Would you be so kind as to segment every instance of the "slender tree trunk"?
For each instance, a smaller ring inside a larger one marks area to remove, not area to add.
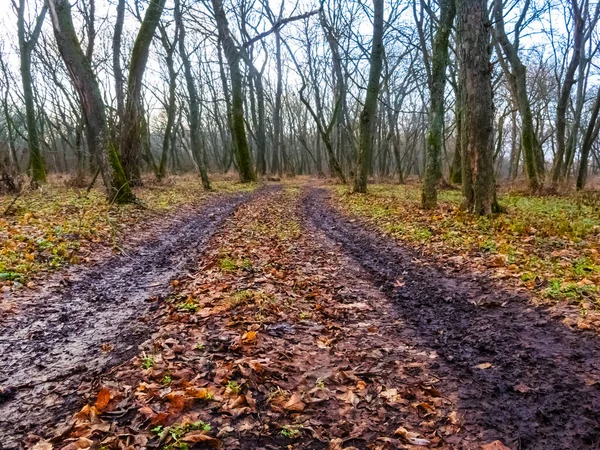
[[[142,92],[143,79],[149,55],[149,49],[165,5],[166,0],[151,0],[146,11],[132,50],[127,85],[127,96],[120,136],[120,152],[124,171],[130,183],[136,185],[141,183],[141,162],[147,140],[147,130],[144,119],[144,111],[142,99]]]
[[[213,8],[218,30],[219,38],[222,44],[224,53],[230,69],[231,87],[231,118],[233,138],[238,168],[241,182],[251,182],[256,180],[256,175],[254,169],[250,152],[248,145],[244,120],[243,93],[243,77],[239,67],[240,59],[240,54],[230,33],[228,24],[221,0],[212,0]]]
[[[564,172],[563,166],[566,165],[565,157],[566,155],[566,113],[570,98],[571,90],[576,81],[575,74],[581,60],[581,54],[585,45],[584,34],[584,29],[585,23],[578,5],[577,0],[571,0],[572,11],[574,24],[574,38],[573,53],[569,65],[568,65],[556,108],[556,138],[557,150],[554,162],[552,177],[552,182],[553,188],[557,188]]]
[[[522,63],[518,54],[518,50],[509,40],[505,31],[503,14],[503,0],[494,0],[495,35],[499,44],[498,53],[502,50],[508,59],[512,72],[508,69],[508,65],[502,60],[500,61],[508,81],[520,115],[522,124],[521,137],[521,143],[526,173],[528,178],[530,190],[534,192],[539,190],[544,170],[543,154],[536,135],[527,87],[526,67]]]
[[[123,120],[125,105],[124,86],[123,73],[121,65],[121,45],[125,14],[125,0],[118,0],[117,7],[117,16],[116,20],[112,46],[113,54],[113,68],[115,83],[115,91],[117,102],[117,116],[119,123]]]
[[[446,72],[449,61],[448,49],[449,45],[449,39],[456,12],[455,0],[440,0],[440,18],[433,44],[431,77],[429,81],[430,95],[429,128],[427,138],[427,155],[424,181],[422,191],[422,206],[427,209],[431,209],[437,207],[437,184],[442,177],[441,164],[441,151],[443,138],[444,118],[444,100],[446,81]]]
[[[364,106],[360,118],[360,134],[359,149],[357,171],[354,181],[354,192],[366,193],[367,189],[367,180],[371,166],[376,120],[379,89],[380,89],[380,81],[383,65],[383,56],[384,50],[383,46],[384,4],[383,0],[373,0],[374,8],[373,31],[373,38],[370,62],[370,70],[366,96]]]
[[[175,11],[176,19],[180,31],[179,48],[180,56],[182,60],[188,93],[189,111],[190,141],[191,141],[192,153],[195,157],[197,166],[201,176],[203,186],[205,190],[210,190],[211,188],[204,160],[204,152],[199,133],[200,119],[198,93],[196,87],[189,57],[187,53],[185,44],[186,32],[182,17],[179,0],[175,0]]]
[[[28,146],[30,151],[30,156],[29,167],[31,178],[31,183],[34,187],[46,181],[46,168],[42,153],[35,106],[31,62],[31,58],[32,52],[39,38],[43,22],[48,9],[47,4],[44,4],[36,22],[35,28],[29,37],[26,36],[25,11],[25,0],[19,0],[17,11],[18,18],[17,22],[20,57],[20,69],[22,81],[26,117]]]
[[[597,96],[592,111],[589,123],[587,127],[585,136],[582,144],[580,162],[576,185],[577,190],[583,190],[587,179],[590,152],[592,145],[597,138],[600,131],[600,121],[597,120],[600,112],[600,88],[598,90]]]
[[[135,200],[119,160],[118,154],[110,139],[105,108],[97,81],[89,61],[86,57],[79,43],[72,19],[69,0],[49,0],[50,11],[56,40],[59,51],[72,79],[75,88],[79,95],[81,108],[86,128],[87,140],[90,152],[101,174],[109,200],[119,203],[127,203]]]

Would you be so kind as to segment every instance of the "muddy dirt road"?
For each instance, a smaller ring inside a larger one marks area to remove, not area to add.
[[[395,243],[370,231],[358,222],[339,216],[327,203],[328,193],[321,189],[312,189],[305,199],[305,212],[311,222],[337,243],[371,274],[373,282],[380,286],[400,314],[417,331],[413,337],[415,344],[434,350],[443,358],[436,373],[447,387],[454,385],[458,393],[458,407],[465,416],[465,427],[483,430],[483,442],[500,439],[515,449],[600,449],[600,341],[595,335],[571,332],[556,319],[550,318],[542,308],[536,309],[527,304],[526,300],[497,288],[491,280],[446,275],[442,271],[420,265],[413,254]]]
[[[137,352],[137,347],[151,329],[143,318],[157,308],[155,297],[169,293],[169,281],[194,267],[208,240],[237,207],[249,199],[251,194],[236,194],[213,199],[196,210],[173,220],[156,238],[123,256],[116,256],[99,265],[76,269],[69,285],[53,288],[32,299],[16,316],[4,318],[0,327],[0,387],[14,386],[0,400],[0,448],[17,448],[25,435],[50,423],[56,423],[79,406],[78,392],[91,387],[87,381]]]

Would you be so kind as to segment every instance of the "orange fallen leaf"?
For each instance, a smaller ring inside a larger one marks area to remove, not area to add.
[[[97,396],[97,399],[95,405],[96,409],[100,412],[104,411],[108,405],[111,397],[110,390],[108,387],[103,387],[99,392]]]
[[[255,331],[248,331],[243,334],[242,339],[242,343],[245,344],[250,344],[255,342],[257,338],[257,332]]]

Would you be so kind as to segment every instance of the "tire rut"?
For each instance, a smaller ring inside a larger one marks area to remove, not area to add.
[[[243,193],[215,198],[193,212],[177,218],[151,242],[135,248],[127,255],[112,257],[100,265],[76,269],[77,279],[65,287],[57,287],[41,294],[17,315],[4,320],[0,332],[0,387],[4,386],[4,398],[0,398],[0,449],[20,448],[27,433],[39,433],[46,425],[57,422],[81,406],[79,400],[82,389],[90,389],[94,377],[135,354],[138,346],[154,327],[145,316],[158,308],[157,298],[169,292],[170,280],[195,266],[197,259],[221,224],[242,204],[250,199],[253,194]]]
[[[304,199],[305,214],[312,223],[338,244],[371,274],[373,283],[379,286],[404,318],[417,330],[415,342],[434,350],[444,359],[438,369],[438,375],[448,387],[457,391],[465,428],[479,433],[484,441],[501,440],[515,449],[600,449],[600,339],[590,333],[574,333],[548,315],[544,308],[533,308],[525,299],[502,289],[490,279],[448,275],[441,270],[420,265],[413,254],[390,239],[377,235],[358,221],[348,219],[326,206],[330,195],[323,189],[310,189]]]

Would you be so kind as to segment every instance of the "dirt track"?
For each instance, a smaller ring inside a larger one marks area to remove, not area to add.
[[[299,242],[300,248],[287,263],[289,269],[298,266],[320,278],[324,288],[336,291],[324,317],[341,321],[336,327],[303,328],[307,324],[282,322],[285,330],[298,328],[298,336],[260,331],[272,342],[263,350],[256,348],[257,355],[283,361],[280,370],[290,387],[295,377],[305,381],[306,374],[344,365],[372,382],[393,386],[408,382],[400,377],[396,365],[411,362],[424,366],[427,376],[440,381],[435,385],[452,399],[464,426],[456,441],[443,440],[441,448],[468,449],[499,439],[513,449],[600,449],[600,340],[592,333],[573,333],[544,310],[531,307],[526,300],[500,288],[490,279],[452,274],[421,264],[410,251],[366,228],[362,223],[340,216],[328,202],[328,191],[309,187],[304,192],[301,211],[292,208],[289,214],[303,216],[306,236]],[[158,303],[147,299],[168,293],[169,279],[194,267],[215,231],[250,195],[239,195],[217,200],[165,230],[158,239],[126,257],[113,258],[104,265],[81,270],[77,281],[61,291],[49,292],[0,330],[0,386],[19,384],[15,397],[0,404],[0,448],[16,448],[18,440],[29,431],[54,424],[97,392],[97,375],[138,353],[138,345],[148,334],[149,326],[139,320],[158,308]],[[352,412],[354,418],[364,425],[360,439],[339,428],[339,398],[333,397],[316,409],[304,411],[316,431],[320,426],[326,435],[295,443],[293,448],[326,448],[334,437],[363,449],[381,434],[413,420],[390,407],[371,410],[363,403]],[[282,437],[261,436],[258,424],[239,437],[238,448],[288,448]],[[337,329],[343,337],[331,349],[314,348],[311,333],[337,335]],[[213,334],[231,320],[220,314],[201,318]],[[246,412],[252,420],[265,420],[272,412],[257,392],[258,413]],[[200,405],[200,411],[216,420],[234,420],[238,416]],[[207,374],[214,370],[214,362],[238,357],[218,348],[209,351],[213,358]],[[117,379],[127,375],[128,362],[110,372]],[[283,197],[275,195],[263,200],[265,212]],[[309,359],[285,359],[298,346],[300,355],[313,355]],[[364,334],[365,322],[384,333]],[[203,342],[221,342],[216,337],[232,332],[228,328]],[[369,308],[353,311],[345,307],[367,302]],[[233,240],[228,231],[216,237],[225,243]],[[246,217],[256,213],[254,204],[244,208]],[[378,356],[367,356],[374,347],[386,350]],[[114,351],[102,353],[101,345],[114,344]],[[315,367],[314,355],[320,355],[320,366]],[[251,254],[238,236],[244,254]],[[126,405],[134,414],[140,405]],[[180,363],[193,365],[193,359],[185,358]],[[271,246],[281,251],[276,238]],[[420,387],[419,376],[410,382]],[[122,418],[125,425],[135,414]],[[254,276],[263,281],[262,271]],[[250,283],[246,277],[238,283]]]
[[[465,276],[458,277],[415,263],[415,255],[391,241],[368,230],[358,222],[343,218],[327,206],[328,193],[324,190],[310,190],[305,200],[305,211],[310,220],[330,238],[337,242],[364,267],[393,303],[401,316],[415,328],[414,343],[434,350],[444,359],[437,370],[448,390],[458,390],[458,406],[465,417],[465,427],[482,430],[484,442],[500,439],[515,449],[600,449],[600,339],[589,333],[574,333],[540,309],[533,308],[523,299],[497,288],[491,280]]]
[[[156,238],[123,256],[113,257],[99,265],[76,270],[68,286],[56,287],[38,296],[17,315],[3,319],[0,330],[0,387],[12,386],[4,397],[0,399],[0,448],[18,448],[25,435],[59,421],[80,405],[79,394],[93,388],[91,384],[94,377],[137,353],[137,347],[150,330],[145,317],[158,307],[155,297],[169,293],[169,282],[175,277],[194,267],[207,242],[227,217],[249,198],[250,194],[237,194],[212,200],[192,213],[176,218]]]

